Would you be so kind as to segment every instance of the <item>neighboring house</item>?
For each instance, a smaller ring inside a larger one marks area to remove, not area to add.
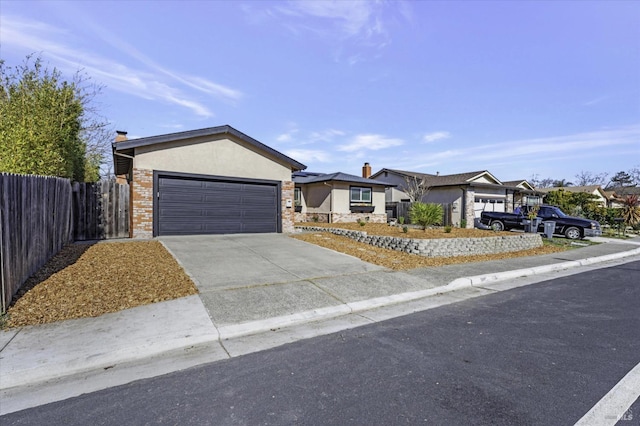
[[[248,136],[226,125],[202,129],[130,140],[126,140],[126,132],[119,132],[113,147],[115,173],[130,183],[131,237],[146,238],[163,235],[287,232],[293,231],[294,220],[292,172],[304,170],[306,166]]]
[[[507,185],[485,170],[451,175],[428,174],[384,168],[371,176],[371,179],[384,181],[397,185],[386,190],[386,201],[389,205],[399,202],[411,201],[406,193],[407,187],[407,182],[417,182],[428,188],[427,194],[420,198],[422,202],[443,204],[451,206],[451,222],[459,224],[465,219],[467,228],[473,228],[475,218],[479,217],[482,211],[513,211],[514,207],[523,204],[536,202],[537,198],[533,187],[524,180],[511,182]]]
[[[593,195],[596,197],[594,200],[597,204],[603,207],[606,207],[610,205],[610,198],[604,190],[598,185],[592,185],[588,186],[574,186],[560,187],[538,188],[538,192],[542,193],[544,197],[549,192],[562,190],[567,192],[576,193],[585,193]]]
[[[609,188],[604,192],[607,194],[609,201],[609,207],[619,208],[624,207],[624,201],[627,196],[631,195],[635,195],[640,197],[640,187],[632,186],[625,187],[613,187]]]
[[[513,196],[513,205],[514,209],[518,206],[541,204],[542,202],[542,197],[536,189],[535,187],[525,180],[517,180],[515,181],[503,181],[502,183],[505,187],[514,189]]]
[[[393,186],[385,182],[377,182],[366,178],[339,172],[327,174],[300,171],[293,174],[293,179],[295,186],[296,222],[311,222],[316,221],[325,223],[354,222],[361,220],[377,223],[386,223],[387,219],[385,208],[385,188]]]

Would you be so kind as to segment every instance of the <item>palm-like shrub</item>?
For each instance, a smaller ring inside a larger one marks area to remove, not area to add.
[[[412,204],[409,212],[409,216],[412,223],[421,225],[424,231],[428,226],[442,222],[441,221],[443,216],[443,209],[441,205],[437,204],[428,204],[420,202],[416,202]]]
[[[638,195],[632,194],[626,196],[623,201],[622,216],[626,225],[634,226],[640,222],[640,204],[639,200]]]

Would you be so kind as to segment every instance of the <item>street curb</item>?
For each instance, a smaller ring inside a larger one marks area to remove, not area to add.
[[[42,346],[30,349],[33,354],[31,360],[19,360],[12,363],[4,362],[0,363],[0,391],[6,391],[18,387],[35,385],[62,377],[77,375],[101,369],[109,369],[117,365],[132,363],[169,352],[183,350],[205,344],[219,341],[219,334],[207,314],[204,305],[197,294],[186,297],[107,314],[113,318],[114,332],[105,331],[95,318],[78,319],[32,327],[25,327],[18,330],[0,353],[0,358],[17,357],[20,353],[20,338],[23,333],[31,334],[31,340],[35,340]],[[78,334],[73,331],[73,325],[83,322],[84,333],[102,342],[99,353],[82,353],[82,347],[68,348],[72,353],[79,354],[75,357],[68,356],[61,359],[51,358],[47,353],[50,349],[47,344],[57,345],[49,341],[44,340],[49,332],[56,336],[58,349],[63,346],[62,342],[71,334]],[[156,318],[139,337],[131,339],[132,329],[142,330],[141,321],[135,321],[140,317],[144,318],[151,317]],[[192,316],[190,334],[185,335],[177,324],[191,321],[176,317],[180,311],[184,317]],[[135,345],[116,347],[111,343],[120,339],[127,341],[134,341]],[[170,306],[174,308],[173,316],[163,319],[162,310]],[[23,366],[30,361],[34,364],[27,369]],[[105,345],[109,338],[112,342]]]
[[[534,267],[508,271],[491,274],[486,274],[458,279],[462,280],[466,279],[470,280],[472,286],[479,286],[509,279],[517,278],[570,269],[577,267],[590,265],[624,258],[636,255],[640,255],[640,248],[635,249],[623,252],[571,261]]]
[[[640,254],[640,248],[634,250],[578,260],[489,274],[458,278],[445,285],[429,289],[402,293],[354,302],[347,302],[341,305],[311,310],[293,314],[227,326],[217,326],[221,341],[233,338],[243,337],[281,328],[328,319],[361,312],[382,307],[411,301],[472,287],[477,287],[510,279],[518,278],[565,270],[623,258]]]
[[[18,387],[35,385],[62,377],[68,377],[123,364],[139,362],[150,357],[162,356],[163,354],[192,348],[213,343],[223,344],[224,340],[248,336],[281,328],[324,320],[352,314],[356,314],[369,310],[412,301],[468,288],[477,287],[505,280],[559,271],[640,255],[640,247],[629,251],[571,261],[516,270],[458,278],[445,285],[428,289],[375,298],[281,316],[226,326],[212,323],[198,294],[189,297],[199,300],[198,306],[203,322],[208,321],[207,331],[197,336],[191,335],[166,338],[93,355],[87,358],[70,360],[53,364],[40,364],[34,368],[12,371],[7,369],[3,370],[0,391],[5,392]],[[1,351],[3,352],[12,345],[13,341],[23,330],[19,328]],[[125,315],[133,313],[122,312],[108,315]],[[177,299],[165,303],[174,303],[182,299]]]

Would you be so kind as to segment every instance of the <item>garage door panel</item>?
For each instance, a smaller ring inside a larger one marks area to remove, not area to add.
[[[278,232],[278,218],[280,196],[277,184],[265,183],[252,183],[200,178],[161,176],[158,180],[159,199],[157,209],[158,235],[214,234]]]

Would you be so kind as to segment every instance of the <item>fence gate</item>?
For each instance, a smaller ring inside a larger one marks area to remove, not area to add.
[[[96,183],[73,183],[73,209],[74,237],[75,241],[118,238],[129,238],[129,184],[119,184],[114,180],[104,180]]]

